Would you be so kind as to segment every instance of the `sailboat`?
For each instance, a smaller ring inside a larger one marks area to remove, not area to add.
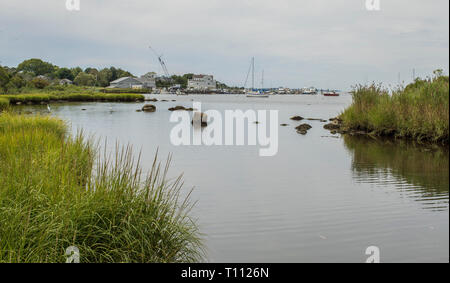
[[[254,70],[255,72],[254,64],[255,60],[253,56],[251,63],[252,79],[252,86],[251,90],[249,90],[247,89],[245,93],[246,93],[247,97],[267,98],[269,97],[269,95],[261,93],[262,92],[256,91],[254,89]],[[264,72],[263,75],[262,83],[263,85],[264,77]],[[248,74],[247,77],[248,79]]]

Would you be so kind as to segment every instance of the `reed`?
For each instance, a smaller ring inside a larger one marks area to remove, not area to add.
[[[351,130],[363,130],[379,136],[391,136],[399,138],[407,138],[419,141],[430,141],[448,144],[449,138],[449,81],[448,77],[438,76],[434,78],[426,80],[418,80],[405,88],[396,90],[391,93],[387,90],[378,85],[373,84],[369,86],[357,86],[353,92],[353,104],[343,112],[340,117],[343,121],[344,127]]]
[[[60,120],[44,116],[23,116],[4,112],[0,118],[0,262],[65,262],[65,250],[70,246],[76,246],[80,251],[80,262],[192,262],[201,261],[204,255],[202,243],[196,223],[189,215],[192,205],[189,196],[182,198],[182,179],[168,180],[167,175],[170,159],[164,164],[159,163],[156,156],[148,176],[143,174],[139,161],[139,156],[135,158],[130,147],[116,150],[116,155],[100,154],[92,141],[86,140],[81,133],[73,137],[68,136],[66,125]]]

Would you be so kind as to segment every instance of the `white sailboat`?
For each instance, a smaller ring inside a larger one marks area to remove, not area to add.
[[[255,61],[253,56],[251,63],[252,79],[252,86],[251,90],[249,90],[247,89],[245,93],[246,93],[247,97],[258,98],[268,98],[269,96],[269,95],[261,93],[262,92],[256,91],[254,89],[254,69],[255,71],[254,64]],[[264,78],[262,79],[262,83],[263,85]],[[264,72],[263,75],[264,77]]]

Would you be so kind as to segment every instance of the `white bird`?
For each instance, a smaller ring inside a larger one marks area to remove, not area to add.
[[[112,114],[113,111],[113,108],[111,107],[110,106],[109,110]]]
[[[48,112],[51,112],[51,109],[49,105],[47,103],[47,108]]]

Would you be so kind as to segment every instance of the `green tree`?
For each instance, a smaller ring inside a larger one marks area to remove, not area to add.
[[[77,75],[78,76],[74,79],[74,83],[77,85],[82,86],[94,86],[96,82],[96,77],[90,74],[87,74],[83,72],[82,72]]]
[[[100,86],[104,87],[109,86],[110,83],[113,79],[112,80],[113,76],[112,72],[110,69],[104,68],[106,69],[102,69],[98,74],[98,82],[99,86]]]
[[[65,79],[74,80],[75,77],[71,70],[67,68],[59,68],[56,72],[56,77],[60,79]]]
[[[40,78],[34,78],[31,82],[34,87],[40,89],[42,89],[46,87],[50,84],[47,80]]]
[[[7,89],[19,89],[25,86],[26,86],[26,82],[23,78],[18,75],[16,75],[12,77],[7,85]]]
[[[77,68],[72,68],[71,71],[74,79],[75,78],[76,78],[79,73],[83,72],[83,70],[79,67],[75,67]]]
[[[2,90],[6,90],[6,86],[8,83],[10,79],[7,71],[1,66],[0,67],[0,89]]]
[[[26,60],[17,66],[17,71],[30,72],[34,73],[36,76],[49,74],[54,72],[56,68],[51,63],[45,62],[39,59],[28,59],[30,60]]]

